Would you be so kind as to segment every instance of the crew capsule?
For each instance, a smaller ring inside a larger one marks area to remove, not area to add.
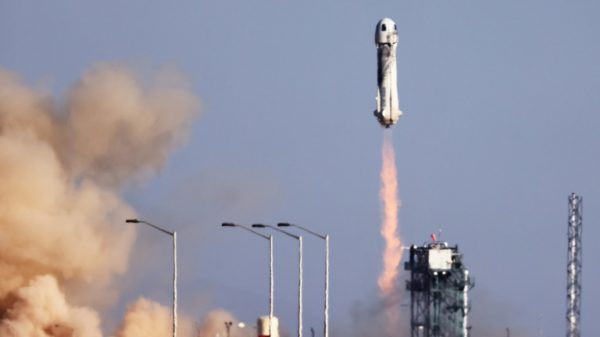
[[[398,39],[397,27],[394,21],[388,18],[384,18],[377,23],[375,34],[375,42],[377,49],[377,82],[378,88],[376,98],[376,107],[374,114],[383,127],[388,128],[397,122],[402,113],[399,108],[397,89],[396,50]]]

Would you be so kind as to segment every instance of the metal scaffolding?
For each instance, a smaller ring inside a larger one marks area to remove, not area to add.
[[[581,280],[582,258],[582,197],[578,196],[573,192],[568,198],[568,247],[567,270],[567,337],[580,337],[580,317],[581,295]]]
[[[468,337],[470,329],[468,322],[469,304],[468,292],[474,285],[467,270],[462,263],[462,256],[459,252],[457,246],[449,247],[447,243],[437,241],[421,246],[410,246],[410,260],[405,263],[405,270],[411,271],[411,276],[406,285],[411,294],[411,337]]]

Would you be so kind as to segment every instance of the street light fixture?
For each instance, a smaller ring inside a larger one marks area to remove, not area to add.
[[[323,235],[310,230],[299,225],[288,223],[278,223],[277,226],[280,227],[294,227],[306,232],[325,241],[325,287],[324,310],[324,337],[329,337],[329,279],[329,234]]]
[[[177,235],[176,231],[170,231],[146,221],[137,219],[126,219],[125,223],[139,223],[144,224],[168,235],[172,236],[173,240],[173,306],[172,308],[173,312],[172,335],[173,337],[177,337]]]
[[[273,305],[274,285],[273,260],[273,239],[272,235],[265,235],[245,226],[233,223],[222,223],[221,227],[236,227],[241,228],[252,233],[269,241],[269,333],[271,337],[273,335],[272,324],[274,313]]]
[[[225,324],[227,337],[230,337],[230,330],[233,323],[232,321],[225,321],[224,324]]]
[[[302,302],[303,274],[303,242],[302,237],[288,232],[278,228],[274,226],[262,224],[253,224],[252,227],[257,228],[270,228],[286,235],[297,240],[299,244],[299,267],[298,276],[299,274],[298,285],[298,337],[302,337]]]

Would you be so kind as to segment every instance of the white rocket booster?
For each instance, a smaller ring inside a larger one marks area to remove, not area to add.
[[[377,23],[375,35],[375,41],[377,48],[377,57],[378,65],[377,74],[378,88],[376,100],[376,108],[374,114],[382,126],[388,128],[397,122],[402,113],[399,108],[397,89],[396,50],[398,38],[397,28],[395,22],[388,18],[384,18]]]

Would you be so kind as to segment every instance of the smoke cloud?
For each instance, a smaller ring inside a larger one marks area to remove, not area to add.
[[[115,337],[137,337],[141,336],[148,337],[166,337],[172,335],[172,316],[170,309],[145,298],[141,298],[128,308],[128,309],[121,326]],[[185,316],[181,318],[178,314],[178,336],[189,337],[193,336],[193,324],[191,320]]]
[[[370,296],[363,300],[354,302],[350,310],[351,323],[350,330],[344,334],[356,337],[367,336],[386,336],[393,332],[394,336],[399,337],[410,336],[410,307],[402,307],[402,302],[406,302],[410,295],[403,291],[400,286],[396,291],[397,295],[390,298],[383,298],[376,296]],[[390,310],[397,315],[390,326]],[[391,331],[393,326],[395,330]]]
[[[12,306],[4,311],[2,320],[0,324],[0,336],[7,337],[23,337],[27,336],[40,337],[50,336],[59,337],[76,336],[101,337],[99,326],[99,319],[96,313],[88,308],[70,306],[66,302],[64,294],[60,291],[55,278],[47,275],[35,278],[25,286],[16,290],[12,295]]]
[[[85,74],[79,83],[70,93],[68,102],[67,133],[68,150],[67,163],[74,174],[112,185],[121,184],[135,175],[146,175],[156,172],[164,163],[170,150],[180,141],[192,114],[197,108],[197,99],[188,90],[187,86],[177,74],[170,72],[162,72],[148,88],[142,88],[131,74],[122,68],[106,65],[101,65],[91,72]]]
[[[29,88],[13,73],[0,69],[0,275],[0,336],[62,337],[101,337],[98,316],[91,307],[106,303],[107,291],[114,277],[126,272],[129,254],[135,235],[135,228],[122,222],[135,213],[119,195],[120,189],[133,180],[144,178],[158,171],[164,164],[169,152],[179,143],[198,107],[198,101],[181,78],[172,72],[161,73],[146,87],[127,68],[103,63],[92,68],[70,89],[65,102],[57,102],[43,90]]]

